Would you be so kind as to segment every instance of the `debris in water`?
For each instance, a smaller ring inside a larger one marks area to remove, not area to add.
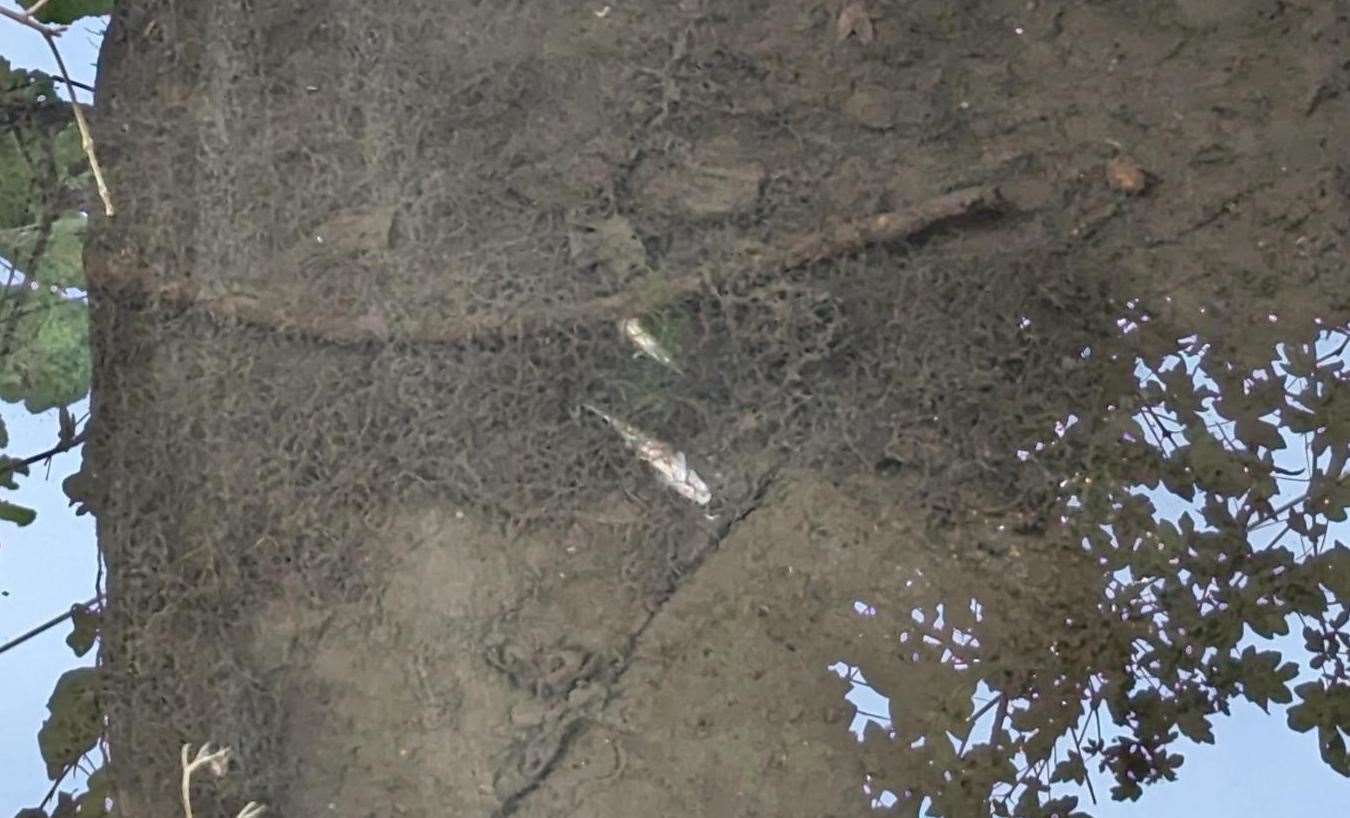
[[[616,430],[628,445],[659,474],[665,484],[687,499],[700,506],[707,505],[711,499],[711,494],[706,484],[687,463],[685,455],[668,444],[654,438],[639,429],[588,404],[582,404],[583,408],[599,417]]]
[[[1112,189],[1131,195],[1137,195],[1143,193],[1149,185],[1149,180],[1146,172],[1136,163],[1129,159],[1118,157],[1108,163],[1106,173],[1108,183]]]
[[[836,23],[836,42],[842,42],[851,36],[856,36],[859,41],[864,44],[871,43],[875,37],[875,32],[871,19],[863,2],[855,0],[844,7],[839,14]]]

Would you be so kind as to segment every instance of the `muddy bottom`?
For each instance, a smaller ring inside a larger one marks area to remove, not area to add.
[[[1263,365],[1275,343],[1350,315],[1344,260],[1350,200],[1346,7],[1324,2],[868,2],[421,4],[382,10],[334,0],[321,11],[162,8],[133,14],[110,35],[104,70],[111,163],[128,200],[126,222],[103,236],[100,287],[139,287],[132,318],[100,313],[102,407],[129,400],[103,468],[122,475],[128,496],[156,496],[156,509],[109,498],[102,528],[112,593],[121,593],[140,668],[165,668],[169,697],[127,667],[113,737],[171,767],[183,730],[238,747],[242,772],[220,803],[253,791],[285,816],[863,816],[884,788],[915,810],[924,793],[946,788],[954,808],[981,809],[989,793],[947,785],[983,661],[1033,674],[1067,637],[1049,627],[1095,620],[1100,569],[1044,513],[1075,462],[1014,457],[1069,414],[1109,425],[1105,407],[1135,383],[1106,353],[1160,357],[1194,334],[1240,365]],[[715,499],[704,508],[668,490],[604,412],[642,427],[684,453]],[[859,743],[840,661],[890,696],[896,735],[874,726]],[[128,807],[172,803],[173,770],[148,767]],[[636,310],[665,352],[635,358],[617,321]],[[961,763],[973,782],[1001,764],[988,743]],[[1131,310],[1148,312],[1124,347],[1115,319]],[[198,589],[167,600],[143,581],[149,564],[164,586]],[[204,658],[186,669],[173,658],[186,642]],[[941,640],[899,641],[916,622]],[[983,203],[933,216],[957,196]],[[986,644],[951,640],[980,626]],[[153,108],[166,129],[137,120]]]

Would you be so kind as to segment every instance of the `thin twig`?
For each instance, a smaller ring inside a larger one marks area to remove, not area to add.
[[[49,196],[43,194],[39,219],[31,253],[25,262],[9,265],[10,273],[5,293],[6,299],[12,303],[12,308],[0,330],[0,359],[9,355],[21,314],[21,310],[31,293],[30,283],[25,274],[25,285],[10,289],[19,268],[34,270],[46,251],[46,246],[50,240],[52,227],[56,220],[54,209],[47,206]],[[30,156],[24,141],[15,131],[14,146],[36,179],[39,174],[38,157]],[[45,154],[46,165],[44,169],[49,176],[55,172],[55,155],[51,140],[41,140],[38,145]]]
[[[1345,341],[1341,344],[1339,348],[1332,352],[1316,360],[1316,365],[1319,366],[1327,361],[1337,358],[1343,353],[1350,344],[1350,334],[1347,334]]]
[[[181,779],[181,794],[185,818],[192,818],[190,796],[191,774],[201,766],[209,766],[214,774],[218,777],[225,775],[232,750],[228,746],[212,752],[208,742],[199,748],[193,759],[189,761],[190,745],[185,743],[181,749],[182,774]],[[267,808],[259,802],[249,802],[239,812],[237,818],[256,818],[264,813]]]
[[[50,0],[38,0],[35,4],[26,8],[25,13],[30,17],[36,19],[36,17],[47,4]]]
[[[970,728],[962,741],[957,753],[958,758],[963,756],[973,730],[976,723],[991,709],[1002,702],[1006,696],[1001,692],[1000,694],[988,702],[972,715],[968,721]]]
[[[99,194],[105,208],[105,214],[110,218],[115,212],[101,166],[96,156],[94,140],[75,93],[74,86],[59,50],[56,45],[54,34],[44,31],[43,35],[47,42],[60,70],[71,97],[72,108],[81,137],[83,150],[89,160]]]
[[[0,467],[0,479],[4,479],[15,470],[21,466],[26,467],[47,459],[53,456],[78,447],[86,441],[88,433],[88,425],[82,431],[67,441],[59,443],[55,446],[45,451],[20,460],[11,462]]]
[[[20,12],[0,7],[0,15],[8,18],[18,23],[29,27],[48,37],[60,36],[64,29],[63,27],[50,26],[41,23],[32,17],[30,13]]]
[[[193,759],[189,760],[190,744],[184,744],[181,749],[181,762],[182,772],[180,781],[182,802],[186,818],[192,818],[190,791],[192,773],[201,766],[210,766],[217,776],[222,776],[227,768],[231,750],[228,746],[214,752],[210,751],[210,743],[208,742],[199,748]]]
[[[44,811],[48,804],[57,791],[60,785],[74,768],[76,763],[71,762],[64,766],[60,774],[53,782],[47,793],[37,809]]]
[[[1283,513],[1304,502],[1308,499],[1306,493],[1291,499],[1280,506],[1273,509],[1254,523],[1249,522],[1247,528],[1248,532],[1265,523],[1276,519]]]
[[[72,79],[66,80],[69,84],[93,94],[96,90],[94,87]]]
[[[1081,738],[1074,726],[1070,726],[1070,730],[1073,737],[1078,754],[1080,763],[1083,765],[1085,780],[1092,803],[1096,806],[1097,800],[1091,774],[1087,769],[1086,764],[1081,745]]]
[[[1000,696],[994,722],[991,728],[990,739],[991,745],[996,747],[1000,746],[999,738],[1002,734],[1003,730],[1003,723],[1007,715],[1008,709],[1008,700],[1006,696]]]

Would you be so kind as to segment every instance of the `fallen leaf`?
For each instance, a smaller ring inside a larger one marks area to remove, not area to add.
[[[847,4],[841,11],[837,20],[836,31],[836,42],[842,42],[850,36],[856,36],[861,43],[866,44],[871,43],[875,37],[875,32],[864,3],[855,1]]]
[[[1132,195],[1142,193],[1148,185],[1148,179],[1146,173],[1135,163],[1127,159],[1117,157],[1108,163],[1106,172],[1108,183],[1112,189]]]
[[[338,250],[355,252],[380,250],[387,247],[395,211],[394,206],[383,206],[365,210],[349,210],[336,213],[314,231],[316,242]]]
[[[581,268],[602,265],[621,275],[631,270],[644,268],[647,263],[645,248],[630,222],[621,216],[578,220],[569,225],[568,237],[570,258]]]
[[[877,85],[866,85],[856,89],[843,106],[844,113],[864,126],[878,130],[886,130],[894,127],[895,119],[894,93],[884,87]]]
[[[390,327],[382,311],[373,306],[368,311],[355,319],[355,326],[378,338],[387,338],[390,333]]]

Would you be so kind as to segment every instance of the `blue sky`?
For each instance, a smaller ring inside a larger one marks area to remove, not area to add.
[[[1093,811],[1101,818],[1193,818],[1212,815],[1230,818],[1278,818],[1282,816],[1331,816],[1346,813],[1350,800],[1350,781],[1330,772],[1318,757],[1314,734],[1295,734],[1286,727],[1281,707],[1266,715],[1253,705],[1239,703],[1233,717],[1215,721],[1216,745],[1179,744],[1187,759],[1177,782],[1147,788],[1141,801],[1129,805],[1103,801]],[[35,524],[23,529],[0,523],[0,592],[0,642],[8,639],[92,596],[97,568],[93,522],[89,516],[75,518],[59,485],[80,463],[78,451],[54,457],[50,469],[35,467],[14,498],[39,512]],[[64,624],[0,657],[0,817],[37,804],[49,787],[36,745],[36,733],[46,715],[46,701],[62,672],[92,661],[92,654],[77,660],[63,641],[70,628]],[[34,416],[17,406],[0,403],[0,413],[9,429],[11,455],[23,455],[48,449],[58,437],[55,411]],[[0,54],[17,66],[55,71],[51,57],[41,37],[0,19]],[[73,79],[93,85],[100,23],[86,23],[61,37],[62,50]],[[886,714],[885,698],[860,685],[848,697],[863,710]],[[1175,500],[1159,500],[1159,511],[1171,517],[1182,510]],[[87,401],[71,408],[78,418],[87,410]],[[1283,647],[1302,650],[1298,640],[1291,637]],[[0,5],[15,8],[14,0],[0,0]]]
[[[85,20],[69,28],[58,40],[71,79],[92,86],[95,78],[98,47],[104,23],[97,20]],[[36,33],[6,19],[0,21],[0,54],[17,67],[34,68],[60,75],[45,40]],[[13,10],[21,8],[14,0],[0,0],[0,6]],[[86,103],[90,101],[86,91],[80,98]]]
[[[38,511],[37,521],[25,528],[0,523],[0,592],[8,592],[0,598],[0,641],[6,641],[94,596],[97,562],[94,525],[90,515],[75,517],[60,482],[80,467],[81,453],[72,450],[52,458],[51,469],[35,465],[27,477],[18,476],[19,491],[4,491],[4,496]],[[93,652],[78,660],[64,642],[71,626],[62,624],[0,656],[0,815],[10,816],[22,808],[36,806],[50,786],[37,748],[36,733],[47,715],[46,703],[60,674],[74,667],[93,663]],[[16,456],[46,451],[57,441],[58,427],[56,411],[33,415],[18,405],[0,404],[0,411],[11,437],[7,452]],[[87,401],[70,408],[79,418],[87,409]]]

